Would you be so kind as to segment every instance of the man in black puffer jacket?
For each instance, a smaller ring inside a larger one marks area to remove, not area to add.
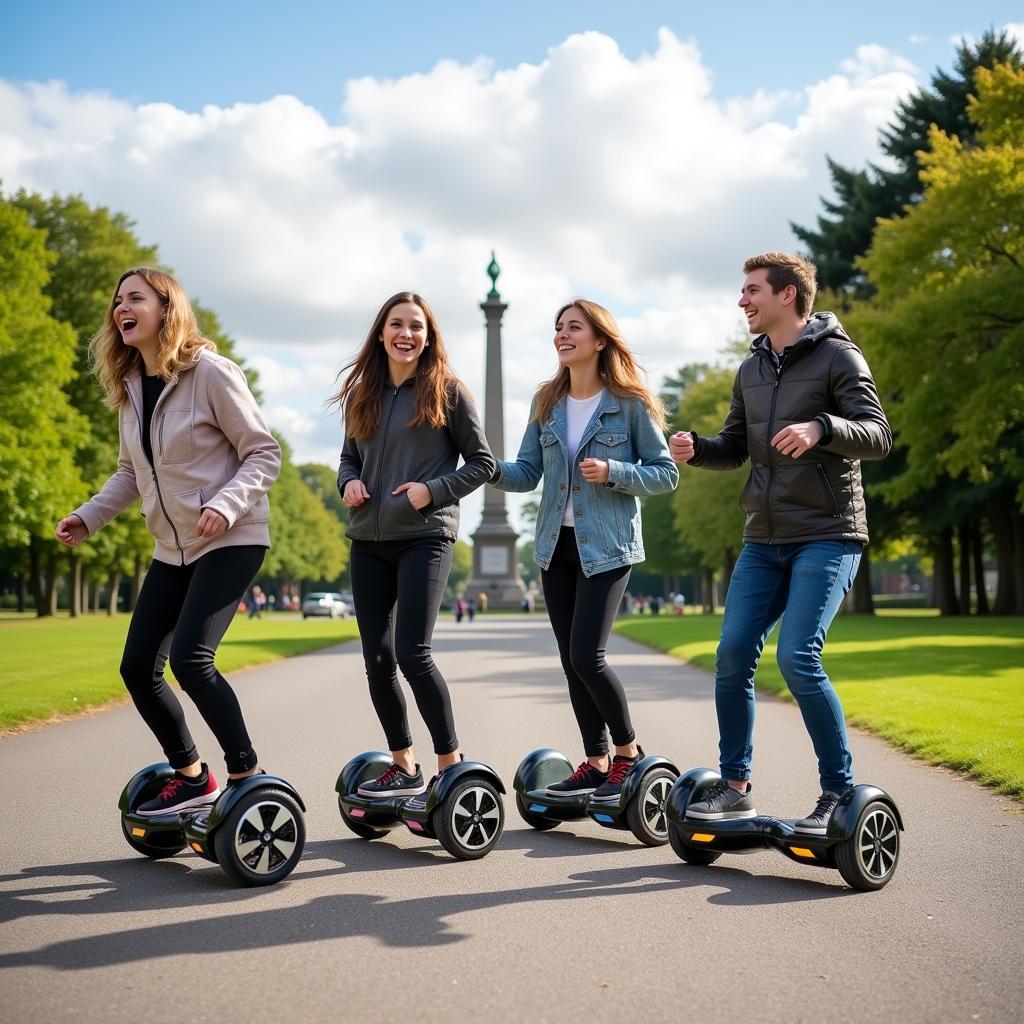
[[[747,260],[740,305],[756,338],[735,379],[730,409],[722,430],[713,438],[682,431],[670,437],[670,450],[675,461],[716,470],[735,469],[750,458],[751,470],[740,501],[746,514],[744,544],[730,581],[716,666],[716,693],[722,781],[687,811],[688,816],[709,820],[754,817],[750,780],[754,710],[754,673],[767,636],[782,617],[777,656],[782,674],[798,702],[818,759],[822,793],[813,812],[795,824],[800,831],[824,835],[832,812],[842,793],[854,783],[842,706],[820,662],[827,629],[853,583],[868,536],[859,460],[884,458],[893,440],[866,360],[831,312],[811,315],[816,289],[814,265],[796,255],[768,253]]]

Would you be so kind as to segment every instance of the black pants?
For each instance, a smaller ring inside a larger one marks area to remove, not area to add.
[[[631,566],[616,568],[586,578],[581,567],[575,533],[573,527],[562,527],[550,566],[542,572],[542,584],[549,617],[557,640],[561,661],[568,683],[571,702],[579,726],[587,757],[608,754],[607,726],[615,746],[627,745],[635,739],[625,695],[620,682],[605,660],[606,644],[630,576]]]
[[[453,541],[439,536],[376,542],[354,540],[351,547],[350,568],[354,602],[371,698],[392,752],[412,746],[404,698],[397,680],[396,665],[410,684],[418,709],[430,733],[436,754],[453,753],[458,747],[447,684],[433,661],[431,645],[433,630],[452,563]]]
[[[186,724],[180,703],[164,679],[164,668],[168,660],[182,690],[189,695],[221,745],[229,772],[244,772],[258,764],[235,693],[213,664],[216,650],[265,556],[265,546],[233,546],[213,550],[188,566],[175,566],[154,560],[147,573],[130,623],[120,671],[137,709],[161,745],[172,768],[182,768],[198,760],[198,752]]]

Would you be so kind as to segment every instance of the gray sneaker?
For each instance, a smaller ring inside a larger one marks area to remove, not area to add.
[[[688,806],[685,817],[706,820],[720,820],[743,819],[755,817],[756,813],[751,794],[753,789],[749,785],[745,794],[730,786],[725,779],[719,779],[707,790],[703,798],[698,802]]]
[[[806,817],[794,822],[793,828],[797,831],[810,834],[825,835],[832,814],[842,795],[831,791],[822,791],[814,810]]]

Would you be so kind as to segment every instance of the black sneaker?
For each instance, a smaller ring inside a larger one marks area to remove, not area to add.
[[[265,770],[261,769],[250,776],[245,776],[237,778],[228,778],[225,787],[225,789],[233,787],[245,781],[249,778],[267,774]]]
[[[719,779],[709,789],[701,800],[687,807],[685,817],[706,820],[727,820],[751,818],[757,816],[751,794],[753,788],[748,785],[747,791],[743,793],[729,785],[725,779]]]
[[[151,816],[178,812],[184,810],[209,806],[215,803],[221,792],[212,774],[205,763],[202,766],[203,774],[194,779],[177,772],[168,780],[157,796],[140,804],[136,809],[136,813],[143,816]]]
[[[569,777],[562,781],[547,787],[545,792],[550,795],[571,795],[585,793],[592,793],[609,778],[609,773],[602,771],[585,760]]]
[[[612,761],[610,771],[607,777],[594,791],[591,797],[591,802],[614,802],[618,801],[623,783],[629,772],[644,755],[641,749],[636,757],[628,757],[616,754]]]
[[[417,764],[415,774],[409,775],[394,762],[377,779],[361,784],[357,790],[358,795],[373,798],[377,797],[412,796],[422,793],[425,788],[421,771]]]
[[[822,791],[814,810],[806,817],[794,822],[793,826],[795,830],[809,834],[826,835],[828,824],[832,814],[842,795],[831,791]]]

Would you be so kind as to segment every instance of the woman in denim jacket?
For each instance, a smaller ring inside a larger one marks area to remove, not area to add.
[[[516,461],[498,462],[492,484],[505,491],[531,491],[544,476],[535,541],[535,558],[542,571],[542,586],[587,757],[567,779],[547,788],[554,794],[592,792],[592,801],[617,801],[623,780],[640,755],[623,687],[604,659],[607,639],[627,586],[631,565],[644,560],[639,497],[673,491],[679,476],[664,439],[665,415],[660,401],[643,383],[640,372],[611,314],[598,304],[578,298],[557,312],[554,342],[559,362],[559,372],[538,389]],[[608,730],[616,751],[609,763]]]

